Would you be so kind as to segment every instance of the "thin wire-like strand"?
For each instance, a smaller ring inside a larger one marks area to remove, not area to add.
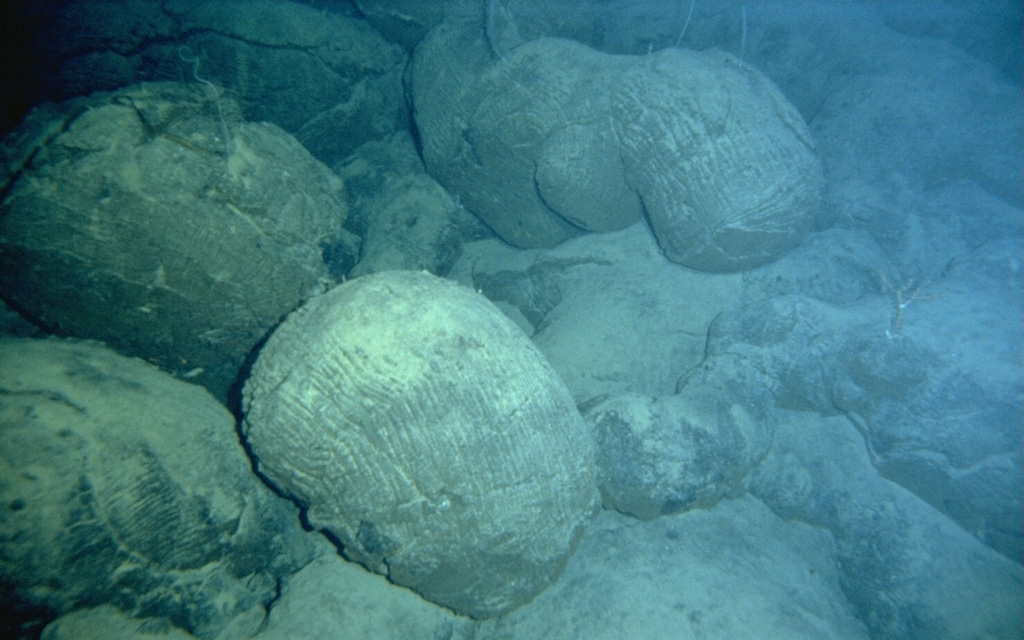
[[[687,16],[682,29],[676,41],[674,46],[678,47],[686,31],[691,18],[693,9],[695,4],[695,0],[691,0],[688,11]]]
[[[182,45],[179,49],[179,58],[183,61],[193,65],[193,77],[199,82],[209,87],[213,94],[218,112],[221,127],[226,158],[230,155],[228,130],[219,99],[219,93],[216,87],[211,81],[199,76],[198,71],[200,60],[187,45]]]

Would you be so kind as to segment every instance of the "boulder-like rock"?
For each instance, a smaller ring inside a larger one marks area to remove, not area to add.
[[[422,272],[394,271],[360,277],[314,298],[284,321],[264,345],[246,384],[244,433],[261,471],[272,483],[307,507],[308,522],[339,540],[346,556],[456,612],[479,618],[502,614],[529,600],[556,579],[597,503],[593,440],[567,389],[528,338],[479,293]]]
[[[268,330],[304,298],[353,262],[356,240],[341,228],[347,209],[342,180],[313,158],[296,140],[272,124],[239,122],[234,103],[202,86],[164,83],[139,85],[38,110],[2,143],[3,195],[0,210],[0,293],[19,311],[56,334],[101,340],[125,355],[143,357],[169,371],[195,379],[224,400],[243,359]],[[335,258],[330,266],[322,258],[328,253]]]
[[[682,383],[677,395],[658,398],[629,394],[615,396],[593,406],[586,413],[587,420],[593,424],[598,445],[598,483],[606,507],[643,519],[695,508],[708,508],[724,498],[738,496],[745,491],[743,480],[768,452],[775,426],[772,397],[769,386],[761,374],[740,358],[725,356],[705,363]]]
[[[339,630],[344,629],[341,638],[372,638],[376,640],[408,640],[412,638],[462,640],[471,640],[479,635],[475,632],[478,622],[464,617],[457,616],[448,610],[429,603],[407,589],[396,587],[381,576],[371,573],[328,550],[290,577],[268,616],[267,625],[252,640],[294,640],[298,638],[339,638]],[[325,539],[324,547],[331,546]]]
[[[621,63],[603,71],[601,66],[616,59],[567,40],[547,39],[530,43],[504,59],[496,59],[472,24],[450,20],[436,27],[417,48],[410,74],[410,88],[427,171],[504,240],[517,247],[552,247],[585,231],[607,231],[622,228],[642,218],[642,205],[636,193],[627,185],[609,120],[606,91]]]
[[[273,123],[295,137],[318,159],[332,165],[364,143],[408,127],[408,113],[401,79],[408,57],[398,45],[389,43],[365,21],[341,5],[318,7],[290,0],[250,0],[242,7],[229,1],[171,0],[163,3],[141,2],[128,5],[116,2],[65,3],[40,13],[29,2],[17,2],[5,18],[18,26],[33,49],[17,55],[18,78],[0,98],[0,124],[21,105],[61,101],[99,91],[111,91],[139,82],[177,80],[234,97],[248,121]]]
[[[891,278],[895,288],[840,307],[793,294],[750,304],[716,322],[709,332],[708,353],[710,360],[731,353],[762,362],[761,367],[775,383],[773,392],[782,408],[845,414],[860,429],[875,466],[884,477],[908,489],[957,522],[962,528],[1018,563],[1022,548],[1022,430],[1020,305],[1005,304],[1005,300],[1021,300],[1020,281],[1012,262],[1021,252],[1020,239],[989,243],[969,260],[952,265],[941,281],[921,285]]]
[[[461,253],[464,236],[473,237],[487,233],[479,219],[466,211],[427,173],[417,152],[414,139],[408,132],[401,132],[383,140],[366,143],[334,169],[345,182],[350,204],[350,215],[346,225],[362,238],[359,261],[347,274],[350,279],[379,271],[398,270],[426,270],[440,276],[446,276]]]
[[[643,640],[723,638],[784,638],[788,640],[868,640],[864,625],[853,614],[838,584],[833,540],[827,531],[799,522],[782,520],[751,496],[721,502],[712,509],[697,509],[644,522],[613,512],[602,512],[587,530],[562,579],[530,605],[500,618],[482,622],[476,637],[516,640],[622,640]]]
[[[248,637],[260,626],[280,580],[310,559],[315,548],[297,521],[295,508],[265,487],[254,474],[238,438],[233,417],[203,389],[177,380],[139,360],[122,357],[97,344],[55,339],[0,340],[0,533],[0,590],[4,637],[15,627],[32,628],[78,608],[108,604],[132,616],[161,618],[200,637]]]
[[[637,190],[658,241],[670,259],[687,267],[714,272],[735,272],[768,263],[797,245],[811,228],[825,183],[809,130],[800,115],[766,76],[729,54],[713,50],[698,52],[671,48],[635,61],[613,93],[612,120],[615,124],[627,179]]]
[[[813,413],[780,410],[773,448],[748,480],[751,493],[787,522],[802,521],[832,534],[828,538],[835,545],[829,567],[836,567],[844,599],[874,639],[939,638],[954,640],[1022,637],[1021,564],[1004,557],[907,490],[879,476],[873,465],[863,437],[846,417],[824,418]]]
[[[495,47],[480,21],[463,17],[448,20],[431,31],[415,51],[409,82],[426,165],[431,174],[506,241],[518,247],[550,247],[586,231],[609,231],[623,228],[646,216],[668,258],[685,266],[711,272],[738,272],[773,260],[796,245],[808,231],[817,212],[823,186],[822,170],[809,131],[798,112],[765,76],[733,56],[714,50],[699,52],[670,48],[645,56],[608,55],[569,40],[542,37],[507,50]]]

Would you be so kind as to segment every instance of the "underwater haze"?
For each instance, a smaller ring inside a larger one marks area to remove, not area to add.
[[[1018,0],[62,0],[12,1],[0,13],[0,638],[435,639],[685,639],[1016,640],[1024,636],[1024,333],[1024,20]]]

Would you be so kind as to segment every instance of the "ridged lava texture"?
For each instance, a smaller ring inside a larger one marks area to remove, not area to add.
[[[289,503],[273,494],[256,477],[234,431],[234,417],[204,390],[176,379],[145,362],[120,356],[99,343],[51,339],[42,340],[0,338],[0,589],[0,636],[9,637],[11,628],[29,628],[75,609],[112,605],[124,611],[173,621],[189,638],[248,637],[260,626],[281,579],[309,561],[315,551]],[[65,637],[139,637],[98,632]]]
[[[430,174],[505,241],[524,248],[551,247],[586,231],[606,232],[625,228],[645,217],[668,258],[692,269],[714,272],[738,272],[770,262],[795,247],[808,232],[818,211],[824,177],[809,131],[800,114],[766,76],[731,55],[713,50],[698,52],[672,48],[643,56],[609,55],[568,40],[539,37],[494,57],[473,23],[448,20],[430,32],[416,50],[408,77],[425,163]]]
[[[596,504],[593,441],[566,388],[527,337],[480,294],[422,272],[394,271],[358,278],[314,299],[287,319],[267,341],[246,384],[244,431],[262,473],[278,487],[308,507],[309,522],[333,534],[343,545],[345,555],[436,603],[480,619],[502,614],[532,599],[560,573]]]
[[[714,272],[738,272],[770,262],[797,245],[810,228],[817,211],[823,187],[822,170],[807,127],[797,111],[765,76],[727,53],[710,50],[701,53],[671,48],[635,64],[624,76],[623,83],[612,99],[612,113],[628,178],[642,198],[653,231],[669,259],[691,268]]]
[[[290,136],[274,125],[237,122],[237,107],[226,95],[218,107],[204,107],[205,93],[187,85],[153,82],[37,109],[0,146],[0,295],[36,323],[57,334],[100,340],[124,355],[140,357],[204,386],[224,401],[245,357],[277,321],[331,276],[323,252],[330,246],[338,262],[353,254],[351,238],[340,229],[348,210],[342,181]],[[213,135],[228,130],[230,142],[213,140]]]

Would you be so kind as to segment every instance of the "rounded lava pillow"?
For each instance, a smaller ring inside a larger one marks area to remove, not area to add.
[[[355,253],[355,239],[341,228],[348,210],[343,182],[282,129],[266,123],[238,122],[236,105],[227,97],[214,107],[202,89],[174,83],[148,83],[35,109],[0,145],[0,296],[35,323],[56,334],[99,340],[124,355],[142,357],[165,370],[203,385],[224,402],[247,354],[279,319],[333,277],[325,254],[344,266]]]
[[[483,618],[502,614],[530,600],[558,576],[597,503],[594,442],[567,389],[528,338],[480,294],[424,272],[391,271],[358,278],[315,298],[285,320],[263,347],[246,385],[244,433],[263,475],[306,507],[309,522],[338,539],[346,556],[460,614]]]

